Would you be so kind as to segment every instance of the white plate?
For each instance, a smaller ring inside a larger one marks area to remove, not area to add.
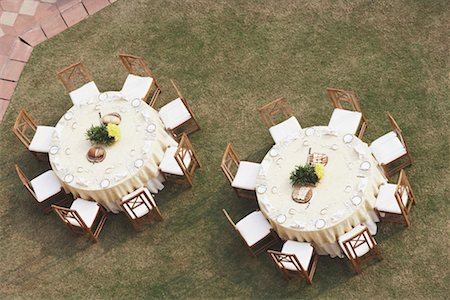
[[[356,206],[360,204],[362,202],[362,198],[358,195],[356,195],[351,198],[351,202]]]
[[[137,98],[133,99],[131,102],[131,106],[134,107],[139,107],[141,103],[141,100]]]
[[[371,165],[369,161],[363,161],[360,165],[360,169],[366,171],[370,169]]]
[[[310,136],[314,134],[315,131],[314,128],[307,128],[305,132],[305,133],[306,136]]]
[[[149,133],[151,133],[155,131],[156,129],[156,125],[152,123],[153,124],[148,125],[146,129]]]
[[[59,151],[59,147],[57,146],[52,146],[49,151],[49,153],[54,155],[55,154]]]
[[[73,181],[74,177],[72,174],[68,174],[64,177],[64,181],[67,183],[69,183]]]
[[[263,185],[261,185],[257,187],[257,192],[261,194],[265,193],[267,189],[267,187]]]
[[[330,148],[335,151],[336,150],[338,149],[338,145],[337,144],[333,144]]]
[[[271,149],[269,152],[270,156],[274,157],[278,155],[278,151],[275,149]]]
[[[276,220],[279,224],[283,224],[286,220],[287,219],[286,215],[282,214],[280,214],[276,219]]]
[[[105,179],[101,181],[100,186],[103,188],[105,188],[109,186],[110,182],[108,179]]]
[[[324,219],[318,219],[315,223],[315,227],[318,229],[320,229],[324,227],[325,227],[326,223]]]
[[[108,99],[108,94],[106,93],[101,93],[98,98],[99,98],[100,101],[104,101]]]
[[[144,164],[144,161],[142,159],[138,159],[134,162],[134,166],[137,168],[141,168]]]
[[[64,116],[65,119],[67,120],[71,120],[73,117],[73,113],[70,111],[68,111]]]
[[[343,137],[343,142],[347,144],[351,142],[352,142],[353,138],[353,135],[351,134],[345,134]]]

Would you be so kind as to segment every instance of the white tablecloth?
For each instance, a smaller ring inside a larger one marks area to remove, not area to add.
[[[344,142],[344,133],[330,132],[327,127],[312,127],[300,131],[297,135],[288,137],[284,142],[275,145],[267,154],[262,162],[261,170],[257,180],[257,195],[259,206],[281,238],[312,242],[320,254],[328,254],[332,256],[343,256],[336,241],[339,236],[361,223],[366,223],[373,234],[377,233],[374,221],[378,221],[376,215],[373,211],[380,184],[387,182],[384,175],[372,156],[368,146],[356,137],[351,135],[352,140],[348,143]],[[300,204],[292,200],[291,196],[293,189],[289,179],[291,171],[298,165],[305,165],[311,147],[311,153],[325,153],[328,157],[328,163],[325,168],[325,176],[313,190],[312,199],[306,204]],[[360,166],[363,162],[371,164],[369,170],[361,170]],[[361,196],[362,202],[358,203],[356,196]]]
[[[158,167],[165,151],[168,146],[177,144],[165,130],[157,112],[141,100],[125,100],[118,92],[109,92],[101,94],[98,98],[92,99],[86,104],[72,107],[60,120],[56,126],[49,153],[50,164],[62,183],[65,190],[72,193],[76,197],[95,200],[111,211],[118,212],[121,197],[148,183],[155,188],[162,188],[161,178]],[[110,146],[103,146],[106,150],[106,158],[102,162],[94,164],[88,161],[86,156],[89,148],[93,145],[86,139],[85,133],[92,125],[96,126],[100,124],[99,112],[103,115],[117,111],[121,116],[122,120],[119,126],[121,130],[121,139]]]

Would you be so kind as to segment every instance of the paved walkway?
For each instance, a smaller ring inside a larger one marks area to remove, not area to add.
[[[117,0],[0,0],[0,121],[2,120],[10,100],[12,97],[22,71],[32,53],[33,47],[46,40],[56,35],[116,1]]]

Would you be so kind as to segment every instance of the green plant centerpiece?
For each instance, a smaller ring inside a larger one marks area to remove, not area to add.
[[[110,146],[115,142],[120,140],[121,136],[120,129],[118,125],[111,123],[106,124],[102,124],[97,126],[91,126],[86,132],[86,138],[94,145],[101,145]]]
[[[311,187],[315,186],[324,176],[324,166],[319,163],[314,164],[316,165],[307,164],[300,166],[296,166],[294,170],[290,173],[290,179],[291,183],[294,188],[292,194],[292,199],[299,203],[308,203],[312,196],[312,191]]]

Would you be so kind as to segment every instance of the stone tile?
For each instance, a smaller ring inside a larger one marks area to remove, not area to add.
[[[42,21],[41,23],[41,27],[48,39],[67,29],[67,26],[60,14],[57,14],[52,17]]]
[[[41,0],[41,2],[48,3],[52,4],[57,2],[57,0]]]
[[[27,62],[29,58],[31,55],[33,48],[19,39],[17,39],[13,45],[12,49],[9,55],[10,59],[16,60],[24,62]]]
[[[1,25],[0,24],[0,29],[5,33],[3,34],[17,36],[17,34],[13,26]]]
[[[8,100],[11,99],[17,84],[17,82],[15,82],[3,80],[0,79],[0,98]]]
[[[109,1],[111,4],[117,1],[118,0],[109,0]]]
[[[1,27],[0,28],[0,38],[4,36],[5,34],[5,33]]]
[[[16,32],[16,34],[20,36],[22,34],[26,32],[35,27],[40,26],[35,18],[36,17],[24,15],[19,15],[14,25],[14,28]]]
[[[9,104],[9,101],[1,99],[0,100],[0,120],[1,122],[6,112],[7,108]]]
[[[41,28],[42,27],[35,27],[30,30],[20,35],[20,38],[28,44],[33,47],[34,47],[47,39],[44,33]]]
[[[81,21],[88,16],[88,14],[85,9],[82,3],[78,3],[78,4],[62,12],[61,14],[67,25],[70,27],[76,24]]]
[[[73,6],[78,4],[81,3],[81,0],[57,0],[56,3],[57,6],[60,12],[62,12],[72,7]]]
[[[18,14],[13,12],[3,11],[0,17],[0,24],[4,25],[13,26],[17,18]]]
[[[83,3],[89,15],[92,15],[104,8],[110,4],[108,0],[83,0]]]
[[[9,60],[4,67],[0,78],[3,79],[13,81],[18,81],[20,77],[20,75],[23,70],[25,66],[25,64],[26,63],[13,60]]]
[[[13,45],[13,44],[15,41],[16,37],[12,35],[4,35],[4,36],[0,38],[0,55],[10,56],[9,55],[9,54]]]
[[[0,78],[2,73],[3,68],[9,60],[9,57],[4,55],[0,55]]]
[[[0,5],[4,11],[15,12],[15,13],[19,12],[21,6],[24,0],[1,0],[0,3]]]
[[[38,6],[34,17],[38,22],[45,19],[53,16],[60,13],[56,6],[57,5],[54,5],[46,3],[39,3],[39,6]]]
[[[39,4],[39,2],[34,0],[24,0],[19,11],[19,13],[25,15],[34,16],[36,12],[36,10]]]

